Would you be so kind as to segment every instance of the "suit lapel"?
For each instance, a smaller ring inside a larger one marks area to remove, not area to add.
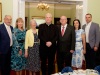
[[[86,23],[83,28],[84,32],[85,31],[86,25]]]
[[[69,26],[68,24],[65,30],[64,35],[62,37],[66,36],[65,35],[69,30]]]
[[[93,23],[92,22],[90,27],[89,34],[92,29],[92,27]],[[86,23],[83,28],[85,32],[86,25]]]
[[[89,30],[89,37],[87,38],[90,38],[90,34],[92,29],[93,24],[92,22]]]
[[[12,33],[13,29],[10,25],[10,27]]]
[[[64,37],[67,31],[67,26],[64,33],[65,34],[61,37]]]
[[[59,27],[59,33],[60,37],[62,37],[61,32],[61,24]]]
[[[65,34],[69,32],[69,26],[68,24],[65,30],[65,32],[63,36],[64,37],[66,35],[68,34]]]
[[[4,33],[10,38],[6,28],[4,24],[3,25]]]
[[[92,22],[90,27],[89,34],[91,32],[93,23]]]

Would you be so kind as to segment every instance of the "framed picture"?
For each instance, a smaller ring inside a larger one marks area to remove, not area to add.
[[[2,22],[2,4],[0,2],[0,22]]]
[[[35,19],[37,23],[37,27],[39,27],[40,24],[45,23],[45,17],[39,16],[32,16],[32,19]]]

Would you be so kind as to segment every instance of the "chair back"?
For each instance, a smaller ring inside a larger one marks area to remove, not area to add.
[[[99,66],[97,66],[93,69],[97,71],[98,71],[99,75],[100,73],[100,64]]]
[[[73,72],[72,68],[68,66],[68,67],[63,68],[61,72],[61,74],[71,72]]]

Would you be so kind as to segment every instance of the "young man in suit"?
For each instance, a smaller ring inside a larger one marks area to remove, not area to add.
[[[52,22],[52,15],[49,13],[48,12],[45,16],[45,19],[46,23],[40,25],[39,28],[39,34],[38,34],[40,41],[40,51],[41,65],[42,75],[46,75],[47,72],[48,74],[48,75],[52,74],[54,69],[54,63],[56,48],[56,43],[58,35],[57,30],[57,29],[56,25],[53,25]],[[47,59],[48,61],[48,69],[47,69],[46,70]],[[48,70],[48,72],[46,71]]]
[[[96,55],[96,51],[98,50],[99,42],[99,37],[100,39],[99,34],[100,36],[99,31],[99,24],[92,22],[92,15],[88,13],[88,14],[85,15],[86,24],[84,24],[82,28],[85,30],[86,38],[86,57],[85,55],[86,59],[86,68],[89,69],[94,69],[94,68],[96,65],[95,59]]]
[[[67,17],[65,16],[61,16],[60,19],[61,24],[62,25],[58,26],[58,35],[59,33],[57,44],[57,49],[58,47],[57,52],[57,59],[58,67],[58,71],[61,72],[61,71],[64,67],[64,65],[67,66],[71,66],[72,53],[74,52],[75,48],[75,31],[73,27],[73,26],[67,24]]]
[[[13,29],[11,25],[10,27],[12,20],[12,19],[10,15],[6,15],[4,19],[4,23],[0,25],[0,67],[1,75],[10,75],[10,65],[11,59],[10,61],[11,57],[11,48],[13,43],[12,40],[12,29]]]

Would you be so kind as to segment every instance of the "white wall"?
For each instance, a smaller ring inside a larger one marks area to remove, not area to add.
[[[12,23],[14,28],[15,26],[16,19],[20,17],[23,18],[24,22],[25,20],[25,2],[22,0],[13,0],[13,22]],[[24,26],[25,28],[25,25]]]

